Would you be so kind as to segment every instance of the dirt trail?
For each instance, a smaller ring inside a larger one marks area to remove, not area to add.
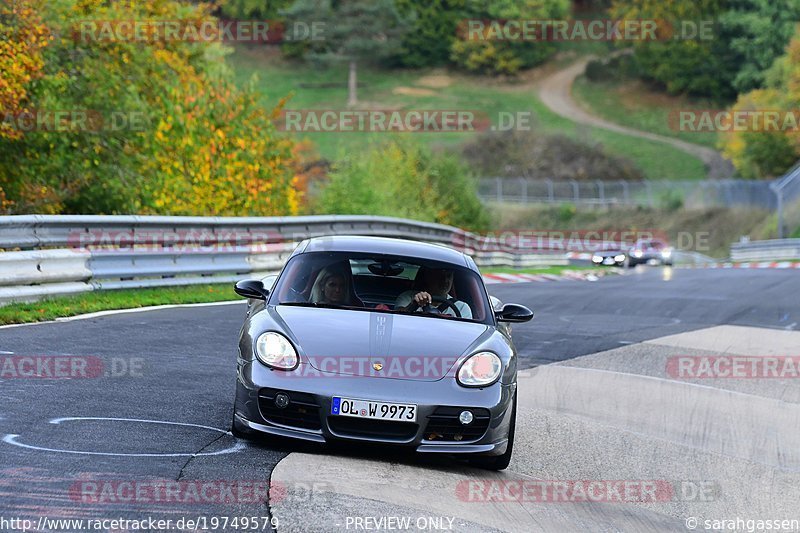
[[[619,125],[589,113],[573,100],[571,91],[574,80],[584,72],[587,64],[593,57],[583,58],[566,68],[555,72],[541,81],[538,86],[538,94],[543,103],[555,113],[574,122],[667,144],[702,160],[707,171],[707,179],[727,179],[733,177],[734,169],[731,163],[715,150],[677,139],[664,136]]]

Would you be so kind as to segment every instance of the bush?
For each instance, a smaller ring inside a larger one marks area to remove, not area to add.
[[[560,135],[547,135],[533,131],[514,130],[502,132],[486,132],[464,146],[462,152],[469,165],[482,177],[526,177],[534,179],[577,180],[641,180],[644,176],[634,163],[626,159],[606,154],[600,145],[588,145]]]
[[[684,197],[680,190],[668,190],[661,193],[658,198],[658,206],[663,209],[669,212],[674,212],[684,207]]]
[[[574,218],[577,212],[577,209],[575,205],[571,203],[566,203],[559,205],[557,218],[560,222],[564,223],[568,222]]]
[[[373,146],[368,151],[345,157],[335,164],[328,183],[321,192],[316,208],[317,212],[332,214],[362,214],[392,216],[447,224],[475,231],[486,230],[489,225],[488,217],[477,195],[475,183],[466,168],[451,156],[434,154],[424,147],[410,140],[397,138]]]

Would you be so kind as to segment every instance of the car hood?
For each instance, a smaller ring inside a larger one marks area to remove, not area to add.
[[[274,309],[287,333],[300,348],[302,363],[321,373],[364,376],[422,381],[435,381],[444,377],[460,357],[492,335],[489,326],[483,324],[428,317],[364,311],[279,306]]]

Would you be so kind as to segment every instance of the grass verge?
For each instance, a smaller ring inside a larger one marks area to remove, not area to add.
[[[584,76],[580,76],[573,85],[573,95],[576,101],[592,113],[617,124],[677,139],[707,147],[717,149],[718,136],[713,132],[693,132],[677,130],[670,120],[670,113],[676,113],[680,110],[695,109],[714,109],[722,107],[708,100],[691,98],[683,96],[673,96],[649,89],[643,82],[634,80],[619,82],[591,82]]]
[[[0,307],[0,325],[37,322],[101,311],[171,304],[205,303],[229,300],[240,298],[232,291],[232,283],[173,287],[89,292],[76,295],[49,298],[30,303],[15,303]]]

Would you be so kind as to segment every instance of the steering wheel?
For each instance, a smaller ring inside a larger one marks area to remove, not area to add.
[[[456,299],[437,296],[432,296],[431,298],[434,303],[438,302],[441,304],[434,308],[434,307],[429,304],[422,306],[422,310],[427,313],[433,313],[434,309],[440,313],[443,314],[445,310],[449,308],[452,309],[456,317],[461,318],[461,314],[455,303]],[[413,312],[421,307],[413,299],[408,308],[409,311]]]

